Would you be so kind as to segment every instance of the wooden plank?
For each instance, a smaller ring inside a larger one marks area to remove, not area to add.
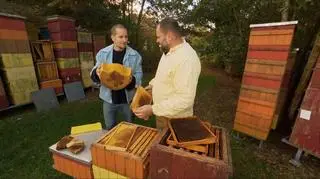
[[[237,111],[242,112],[251,113],[251,115],[256,116],[264,116],[268,119],[273,117],[275,109],[274,108],[269,106],[265,106],[253,103],[249,101],[245,101],[240,99],[238,102]]]
[[[292,35],[293,33],[293,29],[279,29],[263,30],[257,30],[253,29],[250,34],[251,35],[257,36],[262,35]]]
[[[241,124],[236,121],[234,124],[234,128],[233,129],[239,132],[246,134],[259,140],[266,140],[268,136],[269,132],[269,130],[267,131],[263,131],[259,130],[254,127],[250,127],[246,125],[242,124]]]
[[[262,35],[254,36],[250,35],[249,41],[249,45],[286,45],[290,46],[292,40],[293,34],[288,34],[284,35]]]
[[[289,108],[289,113],[288,115],[290,120],[294,120],[300,103],[303,98],[303,95],[305,90],[309,83],[309,81],[313,72],[314,67],[315,67],[317,62],[320,57],[320,45],[316,45],[319,44],[320,44],[320,31],[319,31],[313,47],[310,55],[308,58],[308,60],[304,70],[297,87],[293,98],[291,104]]]
[[[143,144],[137,152],[136,154],[140,156],[142,156],[142,153],[145,149],[150,143],[156,134],[157,133],[152,132],[146,139]]]
[[[144,168],[142,163],[138,161],[136,161],[136,174],[135,178],[139,179],[143,179],[144,173]]]
[[[249,48],[247,49],[252,50],[256,50],[260,51],[258,50],[264,51],[262,50],[267,51],[286,51],[290,50],[290,46],[286,45],[249,45]]]
[[[258,99],[254,99],[246,97],[240,96],[239,99],[239,101],[242,101],[247,103],[251,103],[257,105],[263,106],[266,107],[275,108],[275,103],[273,102],[266,101]]]
[[[236,113],[235,120],[236,120],[235,122],[239,124],[244,125],[248,127],[255,128],[258,130],[265,131],[263,132],[269,131],[271,123],[273,118],[270,116],[264,116],[260,115],[260,116],[253,114],[249,111],[237,111]]]
[[[288,55],[289,54],[288,51],[258,51],[254,50],[252,51],[248,51],[247,58],[254,59],[271,60],[283,61],[287,61]]]
[[[266,88],[251,86],[246,85],[242,84],[241,87],[241,89],[244,89],[256,91],[265,93],[269,93],[271,94],[278,95],[276,94],[280,91],[278,90],[270,89]]]
[[[130,157],[126,157],[125,162],[125,166],[126,164],[125,168],[126,172],[125,170],[126,176],[128,176],[130,178],[134,178],[136,175],[136,164],[135,160]]]
[[[116,172],[115,170],[115,172],[121,175],[126,176],[125,169],[125,159],[123,155],[118,152],[116,152],[115,159],[116,162],[114,163],[115,167]]]
[[[134,149],[132,152],[132,154],[137,155],[137,153],[139,150],[143,145],[152,133],[152,131],[148,130],[147,134],[145,135]]]
[[[218,130],[216,130],[217,142],[215,144],[215,158],[220,159],[220,144],[219,146],[220,140],[220,131]]]
[[[136,130],[130,143],[128,147],[129,150],[131,147],[137,140],[142,134],[146,129],[142,127],[140,127],[138,126]]]
[[[105,157],[106,162],[106,166],[105,168],[109,170],[114,172],[116,171],[115,164],[116,160],[115,162],[115,157],[114,152],[110,151],[105,151],[105,155],[106,159]]]
[[[261,74],[273,75],[277,75],[277,76],[285,74],[284,73],[284,66],[272,65],[259,64],[247,63],[244,70],[246,72],[256,73]]]
[[[280,88],[281,86],[281,81],[279,80],[270,79],[258,78],[254,76],[250,76],[244,75],[242,82],[243,85],[257,87],[264,88],[268,88],[274,90],[276,90]]]
[[[149,131],[148,129],[144,129],[144,131],[142,133],[135,141],[129,148],[128,152],[131,153],[137,146],[143,138],[145,136],[146,136]]]
[[[97,151],[97,163],[96,165],[102,168],[106,168],[106,162],[105,157],[106,159],[105,152],[105,151],[103,147],[102,146],[98,146],[96,147]]]
[[[259,91],[253,90],[246,88],[241,88],[239,97],[243,97],[247,98],[260,100],[272,103],[276,103],[276,96],[277,98],[276,94],[272,93],[267,93]]]
[[[286,61],[272,60],[259,59],[251,58],[247,58],[246,63],[247,64],[256,64],[267,65],[278,66],[282,66],[284,67],[287,63]]]
[[[26,31],[16,30],[0,29],[0,39],[11,40],[28,40],[28,36]]]
[[[194,151],[204,153],[206,153],[207,155],[208,151],[208,145],[192,145],[183,147],[185,149]],[[176,143],[175,142],[173,139],[172,135],[170,134],[168,138],[167,139],[167,143],[172,146],[175,146]]]

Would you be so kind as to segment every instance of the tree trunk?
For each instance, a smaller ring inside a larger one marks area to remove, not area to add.
[[[125,21],[126,13],[125,15],[126,11],[126,0],[122,0],[121,4],[122,12],[122,20]]]
[[[282,10],[281,15],[282,16],[281,21],[288,21],[289,19],[289,12],[290,4],[290,0],[284,0],[284,5]]]
[[[139,47],[139,36],[140,32],[139,34],[141,22],[143,13],[143,11],[146,0],[142,0],[141,8],[138,16],[137,26],[136,35],[136,45],[138,49]]]

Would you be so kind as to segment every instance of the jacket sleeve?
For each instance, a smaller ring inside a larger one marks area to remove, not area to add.
[[[96,73],[97,68],[102,64],[102,58],[103,60],[102,53],[103,52],[99,51],[96,56],[96,63],[94,67],[92,69],[90,73],[90,76],[93,82],[100,83],[100,80],[97,74]]]
[[[141,86],[142,82],[143,73],[142,68],[142,58],[138,52],[137,51],[138,55],[134,68],[133,76],[135,77],[135,86]]]

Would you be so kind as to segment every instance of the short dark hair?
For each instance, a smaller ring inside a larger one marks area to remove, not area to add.
[[[183,36],[182,28],[179,26],[178,21],[172,18],[170,18],[168,17],[164,19],[159,22],[158,24],[161,30],[165,33],[168,33],[166,32],[170,31],[174,33],[180,37]]]
[[[120,24],[116,24],[112,26],[111,31],[111,35],[116,35],[116,29],[118,28],[122,28],[127,30],[127,29],[124,25]]]

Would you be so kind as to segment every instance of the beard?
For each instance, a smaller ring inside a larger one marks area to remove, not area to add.
[[[161,51],[165,54],[167,54],[169,51],[170,50],[168,44],[165,42],[161,44],[159,44],[160,48]]]
[[[169,52],[169,48],[167,47],[162,47],[160,48],[163,53],[166,54]]]

